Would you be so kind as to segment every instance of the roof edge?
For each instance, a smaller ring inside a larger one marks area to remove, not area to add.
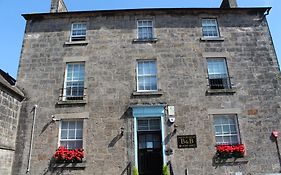
[[[55,17],[62,15],[62,14],[67,15],[83,14],[100,13],[109,13],[128,12],[147,11],[163,11],[182,10],[195,10],[200,11],[204,10],[209,11],[229,11],[248,10],[266,11],[268,11],[273,7],[239,7],[235,8],[147,8],[127,9],[119,9],[105,10],[101,10],[81,11],[72,11],[56,13],[40,13],[22,14],[22,16],[27,20],[32,19],[41,16],[46,16],[44,15]]]

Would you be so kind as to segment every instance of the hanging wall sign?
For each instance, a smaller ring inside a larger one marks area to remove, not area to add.
[[[179,135],[178,134],[177,139],[178,148],[197,148],[197,144],[196,135]]]

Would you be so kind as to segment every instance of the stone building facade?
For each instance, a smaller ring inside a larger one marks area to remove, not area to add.
[[[278,157],[278,141],[270,136],[272,131],[280,129],[280,101],[280,74],[277,60],[266,18],[270,8],[236,8],[236,1],[223,1],[221,8],[184,8],[113,10],[69,12],[52,8],[54,13],[24,14],[26,26],[19,68],[17,85],[25,90],[27,101],[23,103],[24,109],[21,114],[17,140],[16,158],[14,163],[13,174],[67,174],[121,175],[128,174],[137,169],[141,175],[159,175],[163,165],[167,164],[171,175],[256,175],[280,172],[280,161]],[[58,163],[53,156],[57,148],[62,145],[69,149],[83,148],[86,153],[81,163]],[[222,144],[245,146],[246,152],[237,159],[233,158],[233,154],[228,154],[229,158],[225,159],[217,154],[216,146]]]
[[[12,166],[14,158],[15,147],[18,122],[19,115],[21,106],[21,102],[23,99],[23,93],[19,89],[15,87],[15,80],[10,76],[6,73],[0,69],[0,137],[1,135],[0,144],[0,174],[10,175],[12,172]]]

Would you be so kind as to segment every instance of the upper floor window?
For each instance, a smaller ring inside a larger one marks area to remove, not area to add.
[[[69,149],[83,148],[83,120],[63,120],[61,121],[60,132],[60,146],[63,146]]]
[[[83,100],[84,94],[84,81],[85,67],[85,63],[83,62],[79,62],[75,63],[67,63],[66,67],[65,78],[63,96],[63,100]]]
[[[214,118],[214,124],[216,143],[219,144],[228,144],[232,145],[239,144],[240,142],[239,128],[238,127],[237,116],[235,115],[215,115]]]
[[[72,26],[71,31],[71,35],[70,40],[73,41],[85,41],[86,39],[86,23],[73,23]]]
[[[216,19],[202,19],[202,25],[203,37],[219,37],[219,33],[217,21]]]
[[[209,85],[210,89],[230,89],[231,87],[230,79],[228,73],[228,71],[225,58],[209,58],[207,59],[208,69],[208,75]]]
[[[156,61],[154,60],[141,60],[137,62],[137,91],[157,91],[157,76]]]
[[[138,35],[138,39],[142,40],[146,40],[153,39],[154,35],[153,37],[153,21],[151,20],[138,20],[137,23]]]

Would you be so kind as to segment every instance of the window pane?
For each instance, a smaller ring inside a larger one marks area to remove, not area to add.
[[[67,142],[65,141],[61,141],[60,144],[60,146],[66,147],[67,149]]]
[[[230,131],[232,134],[236,134],[237,133],[236,126],[234,125],[230,125]]]
[[[68,132],[69,136],[68,134],[68,139],[75,139],[75,130],[69,130]]]
[[[139,77],[138,80],[138,89],[140,90],[144,90],[144,77]]]
[[[76,130],[76,139],[82,139],[83,134],[83,130]]]
[[[223,143],[223,137],[221,136],[217,136],[216,139],[216,143],[218,144]]]
[[[208,65],[208,72],[209,76],[213,75],[214,76],[223,74],[221,75],[227,75],[227,73],[226,64],[224,59],[207,59]]]
[[[144,63],[140,62],[138,64],[138,73],[139,75],[143,75],[143,64]]]
[[[215,126],[215,133],[218,134],[222,134],[222,127],[220,126]]]
[[[76,143],[75,148],[83,148],[82,144],[83,146],[83,142],[81,141],[76,141],[75,145]]]
[[[230,136],[224,136],[223,139],[223,143],[233,144],[231,142]]]
[[[138,130],[148,130],[148,121],[146,120],[138,120]]]
[[[75,129],[75,123],[77,122],[73,121],[70,121],[69,124],[69,129]]]
[[[151,77],[151,90],[157,90],[157,78],[155,77]]]
[[[62,121],[61,126],[62,129],[67,129],[68,127],[68,122],[66,121]]]
[[[75,141],[68,141],[67,144],[67,148],[70,149],[75,149],[76,148],[75,145]]]
[[[239,143],[238,138],[237,136],[231,136],[231,143],[234,144],[238,144]]]
[[[150,126],[150,130],[160,130],[160,120],[158,119],[151,119],[149,122]]]
[[[67,130],[61,130],[61,139],[67,139]]]
[[[229,128],[229,126],[228,125],[224,125],[223,128],[223,134],[229,134],[230,133]]]
[[[77,129],[83,129],[83,121],[77,121]]]

